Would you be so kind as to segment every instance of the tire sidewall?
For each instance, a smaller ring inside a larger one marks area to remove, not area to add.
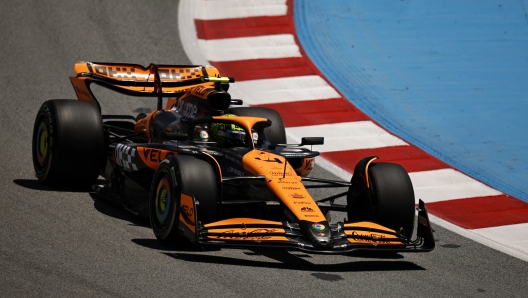
[[[52,162],[55,160],[53,159],[54,153],[54,143],[55,138],[54,133],[55,132],[53,119],[48,105],[45,102],[40,109],[38,113],[34,124],[32,142],[32,155],[34,168],[36,176],[40,181],[45,182],[52,182],[47,179],[50,171]],[[46,125],[48,135],[47,138],[47,150],[45,158],[42,165],[40,165],[40,161],[38,159],[38,147],[39,129],[42,122]]]
[[[175,170],[178,165],[177,160],[174,156],[170,156],[159,164],[158,169],[156,170],[151,188],[149,202],[149,215],[152,228],[155,235],[160,241],[167,244],[171,244],[177,236],[177,232],[179,223],[179,208],[181,192],[180,186]],[[160,224],[157,218],[156,208],[156,201],[159,195],[158,191],[162,179],[166,178],[169,182],[170,192],[170,201],[168,215],[167,219],[168,223],[162,226]]]
[[[401,228],[404,228],[405,234],[409,239],[412,235],[414,227],[415,207],[415,198],[412,183],[406,171],[400,165],[391,163],[375,163],[369,169],[369,179],[371,186],[371,200],[372,208],[368,219],[388,227],[397,231]]]
[[[92,103],[75,100],[48,100],[41,106],[35,120],[32,138],[32,157],[36,176],[42,184],[50,186],[65,187],[87,187],[95,182],[105,163],[105,145],[102,118],[98,107]],[[42,122],[48,129],[46,157],[42,165],[38,159],[39,139],[39,128]]]

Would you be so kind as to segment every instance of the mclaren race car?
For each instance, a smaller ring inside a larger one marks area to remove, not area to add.
[[[138,215],[149,217],[154,234],[163,244],[176,244],[181,241],[189,241],[200,246],[243,247],[270,247],[299,250],[315,253],[346,253],[354,251],[423,252],[431,251],[435,245],[425,205],[421,200],[416,208],[413,188],[407,172],[397,164],[376,162],[377,156],[368,156],[358,161],[350,182],[314,178],[309,176],[318,152],[312,150],[313,145],[324,145],[323,137],[306,136],[300,144],[287,144],[284,126],[280,115],[272,109],[243,107],[241,99],[232,99],[228,91],[233,78],[221,76],[213,66],[151,65],[147,67],[131,64],[79,62],[74,65],[76,76],[69,77],[79,100],[50,100],[43,103],[35,120],[32,147],[34,168],[39,181],[48,186],[91,186],[97,195]],[[157,98],[157,108],[152,113],[135,115],[101,115],[101,108],[90,88],[92,83],[132,96]],[[339,193],[328,197],[313,198],[307,188],[329,188],[343,189]],[[329,211],[345,212],[348,219],[334,223],[328,220]],[[346,204],[337,204],[336,199],[346,197]]]

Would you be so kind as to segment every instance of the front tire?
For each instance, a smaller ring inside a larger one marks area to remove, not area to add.
[[[164,244],[169,245],[175,245],[180,241],[179,230],[178,232],[179,223],[180,201],[181,191],[194,196],[199,203],[197,206],[197,219],[203,224],[212,222],[218,219],[218,179],[213,169],[209,163],[192,156],[183,156],[170,156],[161,162],[156,170],[151,188],[149,207],[149,215],[153,231],[157,239]]]
[[[32,156],[36,176],[41,183],[48,186],[72,186],[87,187],[95,182],[104,164],[104,136],[102,120],[99,109],[95,104],[83,101],[73,100],[51,100],[44,102],[37,114],[34,126],[32,141]]]
[[[368,170],[370,187],[359,185],[350,188],[347,203],[349,221],[371,221],[382,225],[399,232],[402,228],[405,236],[410,239],[414,230],[415,200],[413,187],[409,176],[405,169],[398,164],[388,163],[373,163]]]
[[[372,195],[375,208],[375,212],[374,221],[397,231],[403,228],[405,236],[410,239],[413,233],[415,212],[415,200],[413,187],[409,176],[403,167],[397,164],[389,163],[378,163],[373,165],[369,168],[370,180],[372,184]]]

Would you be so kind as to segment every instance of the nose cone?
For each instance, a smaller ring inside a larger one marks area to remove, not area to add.
[[[327,221],[319,222],[314,223],[314,222],[301,221],[300,223],[301,231],[306,238],[312,243],[315,248],[322,249],[331,249],[334,244],[329,223]]]

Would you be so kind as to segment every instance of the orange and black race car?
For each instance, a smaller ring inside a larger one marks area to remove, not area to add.
[[[435,243],[424,203],[420,201],[416,209],[413,187],[407,172],[397,164],[376,162],[377,156],[369,156],[358,161],[351,181],[337,181],[308,177],[318,153],[310,149],[314,145],[324,145],[323,137],[304,137],[301,144],[287,144],[284,126],[280,115],[272,109],[231,106],[242,105],[242,100],[232,99],[227,90],[234,79],[221,76],[213,66],[150,65],[80,62],[74,68],[76,75],[70,79],[79,100],[51,100],[44,102],[37,115],[34,127],[32,148],[34,168],[41,183],[52,186],[92,186],[97,196],[119,205],[138,215],[149,217],[154,234],[164,244],[173,244],[187,240],[201,246],[250,247],[274,247],[318,253],[346,253],[355,251],[426,252],[434,249]],[[101,109],[90,88],[92,82],[130,96],[157,97],[157,109],[149,114],[142,113],[136,116],[120,115],[101,115]],[[340,193],[324,198],[313,198],[307,188],[343,188]],[[327,217],[329,211],[347,212],[347,220],[331,224]],[[339,197],[346,197],[346,205],[334,203]]]

